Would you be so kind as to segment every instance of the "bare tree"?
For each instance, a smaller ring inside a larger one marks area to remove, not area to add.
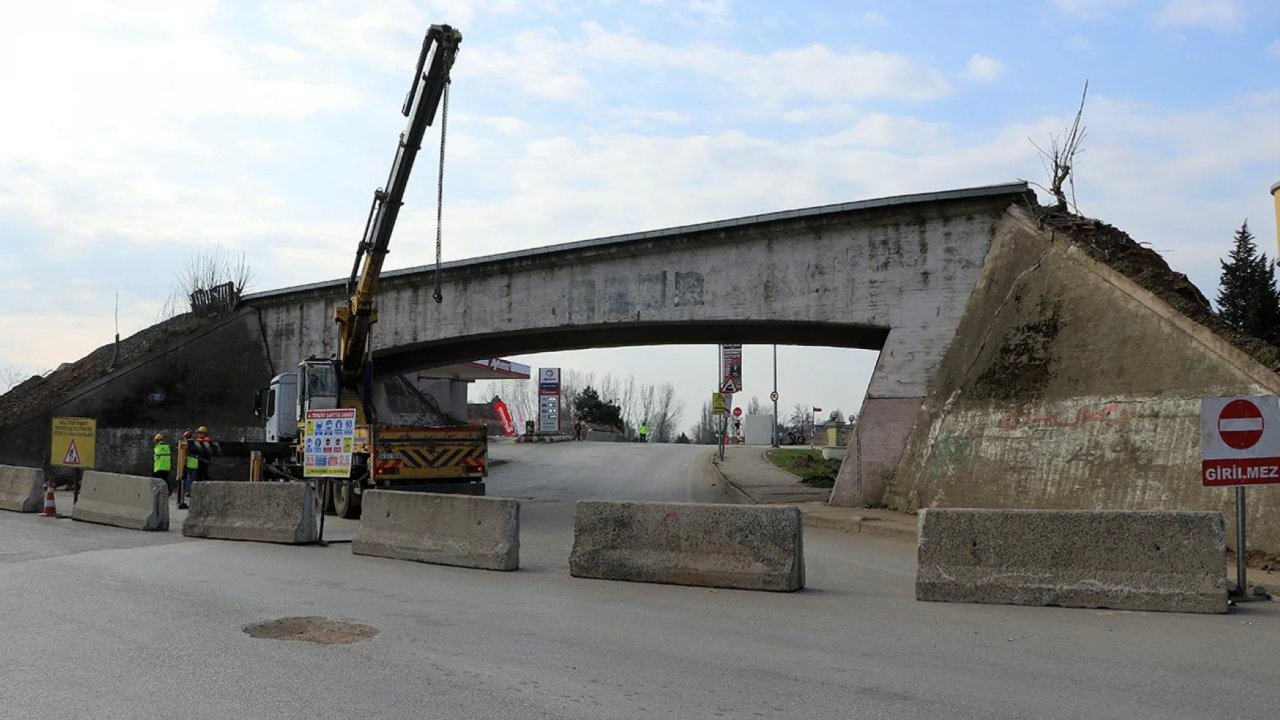
[[[683,412],[683,402],[676,398],[676,389],[672,383],[668,382],[657,388],[649,387],[655,396],[653,410],[653,414],[649,416],[651,432],[654,442],[667,443],[675,439],[676,429],[680,422]]]
[[[636,385],[634,376],[629,375],[624,383],[619,383],[619,397],[618,402],[622,410],[622,415],[625,425],[634,428],[637,424],[637,396]],[[625,426],[622,431],[626,432],[627,428]]]
[[[639,422],[642,423],[648,423],[652,432],[652,423],[654,410],[656,409],[655,400],[656,387],[652,385],[642,385],[638,390]]]
[[[1066,131],[1065,137],[1052,133],[1050,137],[1050,146],[1048,152],[1029,138],[1033,146],[1039,151],[1044,168],[1050,179],[1050,186],[1046,188],[1038,183],[1032,183],[1054,196],[1056,209],[1065,212],[1070,206],[1075,212],[1079,212],[1075,197],[1074,176],[1074,168],[1077,156],[1083,153],[1082,143],[1086,135],[1086,129],[1082,124],[1082,116],[1088,88],[1088,82],[1086,79],[1077,112],[1071,125]],[[1070,188],[1071,200],[1068,204],[1066,187]]]
[[[0,368],[0,395],[5,393],[34,375],[26,373],[15,367],[10,366],[8,367]]]
[[[771,411],[766,411],[765,407],[758,397],[753,395],[751,398],[745,411],[747,415],[752,415],[771,414]]]
[[[797,404],[793,408],[792,412],[786,423],[786,430],[796,436],[796,442],[806,443],[813,429],[813,408],[805,405]]]
[[[697,422],[691,429],[691,435],[694,443],[701,444],[712,444],[716,443],[718,425],[720,420],[714,416],[709,402],[704,401],[700,410]]]
[[[233,306],[252,282],[254,273],[243,252],[237,252],[218,245],[211,248],[197,249],[189,255],[183,267],[174,279],[169,296],[160,312],[160,320],[168,319],[189,310],[198,310],[205,296],[227,285],[227,299],[221,299],[218,304],[229,304]]]

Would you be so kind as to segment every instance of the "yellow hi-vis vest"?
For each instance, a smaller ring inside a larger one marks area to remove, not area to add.
[[[198,469],[199,465],[199,459],[188,447],[188,453],[186,457],[186,468],[192,470]]]
[[[169,471],[171,468],[171,448],[166,444],[162,442],[154,445],[154,452],[153,471]]]

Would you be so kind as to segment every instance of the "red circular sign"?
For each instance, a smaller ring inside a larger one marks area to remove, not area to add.
[[[1253,446],[1262,438],[1264,426],[1262,411],[1250,401],[1238,398],[1228,403],[1220,413],[1218,421],[1218,430],[1221,438],[1227,446],[1237,450],[1245,450]]]
[[[742,408],[740,407],[735,407],[733,410],[733,415],[736,417],[740,417],[742,414]]]

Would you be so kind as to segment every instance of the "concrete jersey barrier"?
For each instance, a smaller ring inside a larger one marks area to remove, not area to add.
[[[803,528],[801,513],[797,507],[690,503],[579,501],[576,508],[573,547],[570,559],[570,574],[577,577],[772,591],[795,591],[804,587]]]
[[[86,471],[83,475],[79,497],[74,506],[72,516],[73,520],[110,525],[132,529],[155,531],[169,530],[168,487],[164,481],[156,478],[95,471]]]
[[[916,592],[917,600],[1207,613],[1227,612],[1224,520],[1218,512],[929,509],[920,511]]]
[[[16,466],[0,465],[0,509],[28,513],[39,512],[43,508],[44,474],[42,469]]]
[[[509,498],[374,490],[363,494],[360,530],[352,545],[352,553],[431,563],[503,571],[516,570],[519,565],[519,501]]]
[[[183,535],[190,537],[295,544],[310,544],[318,541],[318,503],[312,484],[301,482],[240,482],[206,481],[194,483],[189,501],[189,512],[182,529]]]

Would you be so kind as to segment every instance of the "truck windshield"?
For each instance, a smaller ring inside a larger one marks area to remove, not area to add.
[[[307,394],[312,397],[321,396],[337,396],[336,376],[333,367],[329,365],[318,365],[307,365],[306,370]]]

